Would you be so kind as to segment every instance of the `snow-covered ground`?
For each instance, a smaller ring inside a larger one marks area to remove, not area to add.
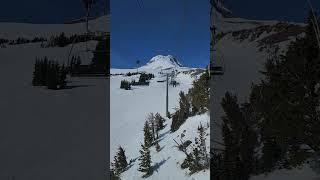
[[[111,149],[110,159],[112,160],[116,153],[118,146],[122,146],[125,150],[128,159],[137,159],[140,155],[139,150],[144,138],[143,129],[146,118],[149,113],[159,113],[165,118],[166,94],[166,82],[161,83],[156,81],[163,75],[158,74],[161,70],[152,65],[159,64],[165,65],[166,63],[161,63],[157,60],[156,62],[152,61],[144,67],[140,68],[148,72],[153,72],[156,77],[150,81],[150,86],[133,86],[133,89],[127,91],[120,88],[120,82],[123,78],[129,80],[138,78],[138,75],[129,77],[121,76],[111,76],[110,102],[111,124],[111,141],[110,145]],[[179,167],[185,158],[185,154],[177,149],[173,138],[180,142],[178,136],[186,129],[184,140],[190,140],[194,143],[194,138],[198,136],[197,128],[200,123],[206,126],[209,122],[210,118],[209,113],[197,116],[191,117],[181,126],[179,130],[174,133],[170,133],[171,120],[166,118],[166,127],[160,133],[160,145],[162,149],[160,152],[156,152],[155,148],[151,146],[151,154],[152,164],[155,169],[153,175],[145,179],[160,180],[166,179],[171,180],[205,180],[209,179],[209,170],[189,176],[187,170],[183,170]],[[188,89],[192,87],[192,83],[196,76],[192,77],[188,74],[181,73],[177,75],[176,80],[181,84],[176,87],[169,86],[169,110],[172,114],[179,105],[179,91],[187,92]],[[120,177],[125,180],[137,180],[142,179],[142,173],[137,170],[140,162],[136,160],[133,165],[126,171]],[[136,72],[136,69],[128,69],[124,70],[116,69],[111,69],[111,73],[117,73]],[[188,68],[180,68],[175,62],[171,62],[177,71],[186,71]],[[209,151],[210,143],[209,128],[207,128],[207,147]]]
[[[45,88],[31,86],[35,58],[45,56],[66,64],[70,46],[50,48],[41,48],[39,43],[28,43],[0,48],[0,80],[2,85],[0,89],[0,160],[0,179],[5,179],[9,176],[14,176],[18,179],[37,179],[67,180],[72,178],[85,179],[104,176],[105,158],[105,149],[102,145],[106,144],[105,134],[108,130],[106,120],[108,116],[107,112],[108,106],[108,78],[68,78],[68,88],[63,90],[49,90]],[[19,36],[29,38],[40,36],[47,38],[54,34],[66,33],[71,34],[84,32],[83,23],[66,25],[65,24],[45,25],[13,23],[0,23],[1,30],[0,38],[14,39]],[[90,22],[94,30],[108,31],[106,17],[102,17]],[[85,43],[80,43],[75,46],[74,52],[85,48]],[[86,54],[86,61],[83,56],[84,63],[90,63],[90,54]],[[89,48],[94,48],[97,42],[88,42]]]
[[[11,39],[15,39],[19,37],[29,38],[31,39],[35,37],[44,37],[49,39],[53,35],[59,35],[62,31],[68,36],[75,34],[82,34],[86,32],[86,23],[64,24],[40,24],[20,23],[16,23],[8,22],[6,23],[0,23],[0,30],[1,28],[0,38]],[[89,27],[90,31],[95,32],[109,32],[109,28],[110,18],[109,16],[102,16],[89,22]]]

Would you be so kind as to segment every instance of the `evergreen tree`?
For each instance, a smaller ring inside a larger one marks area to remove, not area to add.
[[[225,149],[223,155],[223,164],[222,168],[223,172],[221,178],[230,179],[235,179],[248,180],[252,169],[251,165],[253,162],[252,158],[253,154],[253,149],[249,146],[247,137],[249,130],[248,121],[245,117],[243,112],[238,104],[236,96],[231,94],[227,92],[222,100],[221,104],[224,110],[225,114],[222,119],[223,121],[223,125],[222,130],[223,134],[223,138]]]
[[[120,175],[117,175],[112,169],[110,172],[110,176],[111,180],[121,180],[119,176]]]
[[[120,146],[118,150],[117,157],[117,162],[116,167],[117,171],[121,173],[126,170],[126,169],[128,165],[126,158],[125,152],[123,148]]]
[[[199,139],[198,144],[198,148],[200,152],[200,163],[203,168],[209,166],[209,161],[208,154],[206,146],[206,134],[203,126],[202,125],[201,123],[199,127],[198,126]]]
[[[318,108],[319,102],[320,89],[318,88],[320,80],[320,63],[319,50],[310,15],[304,37],[298,39],[289,45],[288,50],[284,56],[278,56],[276,50],[265,65],[265,71],[263,73],[266,78],[252,88],[250,102],[261,120],[260,124],[261,132],[261,141],[265,146],[263,147],[262,168],[268,171],[275,167],[288,168],[298,166],[304,163],[310,156],[310,150],[303,148],[306,145],[315,152],[320,151],[320,134],[319,130],[320,126],[319,120],[320,120]]]
[[[156,113],[155,116],[155,121],[157,125],[157,131],[162,130],[164,128],[164,124],[165,120],[159,113]]]
[[[188,94],[190,98],[191,102],[192,111],[191,114],[194,115],[198,113],[200,114],[206,112],[209,108],[209,75],[208,71],[204,71],[206,72],[202,74],[199,79],[193,82],[193,87],[189,90]]]
[[[153,138],[151,129],[147,120],[144,125],[144,130],[143,128],[144,134],[144,145],[149,148],[150,147],[152,146],[153,142]]]
[[[102,38],[98,41],[94,54],[92,61],[93,66],[98,67],[96,68],[102,69],[107,73],[109,73],[110,65],[110,51],[109,53],[110,45],[110,38],[109,36],[105,38]]]
[[[153,173],[153,170],[151,164],[151,157],[150,152],[147,146],[141,144],[141,148],[140,152],[141,156],[139,158],[140,164],[139,162],[139,167],[138,171],[140,171],[144,173],[142,177],[144,178],[147,177]]]
[[[37,57],[36,59],[36,63],[35,61],[34,68],[33,77],[32,84],[33,86],[37,86],[41,85],[40,76],[40,63]]]
[[[149,122],[152,136],[153,141],[155,141],[157,138],[157,130],[156,125],[155,118],[153,114],[154,113],[150,113],[147,118]]]
[[[171,131],[173,132],[179,129],[179,128],[185,121],[190,115],[190,104],[188,99],[186,95],[182,91],[179,93],[180,99],[179,103],[180,107],[179,110],[174,113],[172,117]]]

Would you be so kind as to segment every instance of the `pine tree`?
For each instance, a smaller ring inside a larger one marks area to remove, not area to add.
[[[114,158],[114,160],[111,164],[111,171],[116,175],[120,175],[121,174],[121,170],[119,168],[119,163],[116,155]]]
[[[153,114],[154,113],[150,113],[147,118],[148,122],[149,121],[152,137],[152,138],[154,142],[157,138],[157,134],[156,136],[157,132],[156,127],[155,118]]]
[[[209,108],[209,76],[208,71],[205,71],[200,77],[199,79],[193,82],[193,87],[189,90],[188,94],[190,98],[191,102],[192,111],[191,114],[194,115],[198,113],[200,114],[206,112]]]
[[[128,165],[126,158],[125,152],[123,148],[120,146],[118,150],[117,157],[117,167],[116,167],[118,171],[119,172],[121,173],[126,170],[126,169]]]
[[[144,142],[145,146],[149,148],[150,147],[152,146],[153,142],[153,138],[150,126],[149,125],[148,121],[146,121],[144,125],[144,130],[143,128],[144,134]]]
[[[40,63],[37,57],[36,60],[36,61],[34,65],[33,79],[32,82],[33,86],[37,86],[41,85],[40,78]]]
[[[185,93],[181,91],[179,94],[180,98],[179,105],[180,107],[178,111],[176,111],[172,117],[171,131],[173,132],[179,129],[179,128],[185,121],[190,115],[190,104],[188,98],[185,94]]]
[[[120,175],[117,175],[112,169],[110,172],[110,176],[111,180],[121,180],[119,176]]]
[[[206,136],[205,138],[206,134],[204,128],[201,123],[199,127],[198,126],[199,140],[198,146],[200,153],[201,160],[200,163],[203,168],[204,166],[204,168],[209,166],[209,161],[206,145]]]
[[[222,129],[223,135],[223,139],[225,148],[223,156],[223,170],[224,172],[222,178],[229,179],[236,179],[235,177],[243,179],[248,179],[248,177],[239,177],[242,171],[241,167],[242,169],[240,158],[240,151],[243,125],[245,122],[243,115],[237,102],[237,97],[227,92],[222,100],[221,104],[223,108],[226,115],[222,118],[223,120],[223,125]]]
[[[155,120],[157,125],[157,129],[158,131],[163,129],[164,127],[164,125],[165,119],[162,117],[161,116],[159,113],[156,113],[155,116]]]
[[[256,114],[259,114],[261,133],[261,141],[265,146],[263,147],[262,168],[267,171],[271,170],[276,167],[285,168],[295,167],[304,163],[310,156],[309,150],[300,147],[307,145],[315,152],[320,151],[320,134],[319,130],[320,126],[319,120],[320,120],[318,109],[319,105],[320,89],[318,88],[320,79],[320,63],[319,50],[310,15],[304,37],[298,39],[290,44],[286,53],[282,56],[277,55],[276,50],[265,65],[265,71],[261,73],[266,77],[258,84],[253,86],[252,90],[250,103],[255,107]]]
[[[139,158],[140,164],[139,162],[139,167],[138,171],[142,172],[144,173],[142,177],[144,178],[147,177],[153,173],[153,170],[151,164],[151,157],[150,152],[147,146],[141,144],[141,150],[139,151],[141,155]]]

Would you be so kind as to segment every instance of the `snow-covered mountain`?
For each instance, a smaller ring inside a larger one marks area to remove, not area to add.
[[[173,69],[182,67],[182,65],[176,58],[171,55],[163,56],[165,55],[158,55],[154,57],[148,62],[148,63],[140,68],[141,69],[151,69],[155,70],[168,69]]]

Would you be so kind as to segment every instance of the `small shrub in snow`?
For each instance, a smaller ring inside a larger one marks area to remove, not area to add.
[[[131,90],[131,85],[129,81],[123,80],[122,79],[120,86],[121,89],[130,90]]]

